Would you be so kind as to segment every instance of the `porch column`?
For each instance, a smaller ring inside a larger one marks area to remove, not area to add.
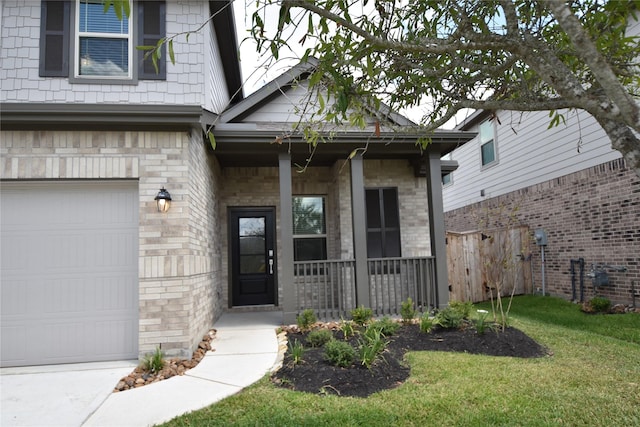
[[[362,153],[358,153],[350,160],[351,170],[351,199],[354,255],[355,259],[356,299],[356,305],[370,308],[369,287],[367,260],[366,227],[366,216],[363,165]]]
[[[293,231],[292,194],[291,157],[289,153],[279,153],[279,182],[280,204],[280,242],[281,246],[280,275],[279,279],[281,280],[283,292],[282,298],[283,310],[283,323],[288,324],[296,323],[296,291],[294,281],[294,270]]]
[[[431,255],[435,257],[436,297],[436,303],[439,308],[444,308],[448,305],[449,299],[449,289],[446,254],[445,231],[445,225],[443,208],[442,185],[440,153],[429,150],[426,165],[426,169],[428,201],[428,208],[431,250]]]

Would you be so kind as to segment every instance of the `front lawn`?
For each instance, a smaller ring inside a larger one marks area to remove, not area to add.
[[[395,389],[377,393],[367,398],[336,397],[289,391],[275,386],[266,378],[238,394],[202,410],[175,419],[164,426],[408,426],[427,425],[485,426],[492,425],[542,426],[609,425],[640,425],[640,314],[608,315],[589,315],[582,313],[576,305],[551,297],[524,296],[514,298],[510,325],[520,329],[553,352],[551,357],[527,359],[438,352],[414,352],[407,354],[407,361],[411,368],[411,376],[404,384]],[[477,308],[487,308],[488,304],[480,304]]]

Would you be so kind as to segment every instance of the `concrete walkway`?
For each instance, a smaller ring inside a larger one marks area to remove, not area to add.
[[[182,414],[203,408],[235,393],[259,380],[275,366],[278,356],[278,342],[275,330],[282,322],[282,312],[252,312],[248,313],[225,313],[213,327],[218,331],[212,345],[213,349],[196,367],[186,372],[184,376],[178,376],[139,388],[117,393],[111,393],[119,379],[125,376],[136,366],[137,362],[68,365],[28,368],[4,368],[0,377],[1,411],[0,425],[8,426],[150,426],[164,422]]]

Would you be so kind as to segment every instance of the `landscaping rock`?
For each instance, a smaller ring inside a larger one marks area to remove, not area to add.
[[[205,335],[199,344],[191,359],[172,358],[165,362],[165,367],[158,372],[154,373],[144,371],[140,366],[136,367],[130,374],[120,380],[114,388],[114,392],[118,392],[140,387],[170,378],[174,376],[182,376],[190,369],[194,368],[204,357],[207,351],[212,351],[211,341],[215,338],[216,330],[212,329]]]

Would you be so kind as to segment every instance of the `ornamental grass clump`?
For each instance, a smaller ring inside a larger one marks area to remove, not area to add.
[[[424,333],[430,333],[433,327],[434,323],[434,319],[429,316],[429,313],[425,313],[421,316],[420,321],[420,331]]]
[[[389,316],[384,316],[382,319],[375,321],[367,326],[365,333],[370,330],[376,329],[380,331],[382,335],[387,336],[387,337],[393,335],[397,332],[401,325],[393,320]]]
[[[294,340],[288,343],[289,352],[291,356],[292,360],[294,364],[300,364],[303,359],[303,355],[305,350],[303,345],[298,340]]]
[[[463,323],[464,317],[463,313],[459,310],[455,309],[451,307],[447,307],[437,312],[434,319],[434,323],[446,329],[457,329],[461,327]]]
[[[345,340],[347,340],[351,337],[355,335],[356,331],[354,326],[354,322],[342,319],[339,325],[340,330],[343,334]]]
[[[365,331],[362,335],[362,337],[359,341],[359,356],[362,364],[370,369],[380,353],[385,349],[388,343],[386,340],[381,328],[377,327],[372,324]]]
[[[165,365],[164,354],[159,346],[158,346],[154,352],[146,355],[143,358],[140,365],[143,370],[154,374],[162,370]]]

